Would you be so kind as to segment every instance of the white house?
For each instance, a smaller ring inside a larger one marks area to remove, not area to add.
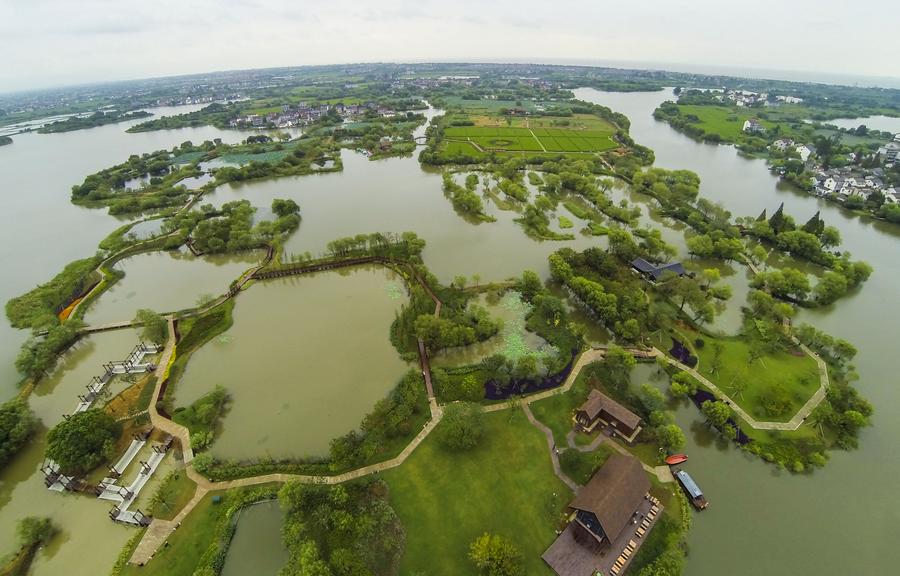
[[[898,140],[899,134],[894,139],[894,141],[888,143],[878,149],[878,154],[881,155],[885,162],[892,162],[896,161],[900,152],[900,140]]]
[[[793,146],[794,142],[792,139],[786,138],[784,139],[780,139],[773,142],[772,147],[779,151],[783,152]]]
[[[743,123],[742,131],[748,133],[763,133],[767,130],[762,126],[757,119],[748,119]]]
[[[806,163],[810,156],[814,154],[816,150],[815,147],[809,144],[801,145],[796,147],[796,150],[800,156],[801,160]]]

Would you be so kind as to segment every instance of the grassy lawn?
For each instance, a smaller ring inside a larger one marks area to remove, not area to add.
[[[158,489],[159,501],[150,509],[149,514],[155,518],[169,520],[175,517],[178,513],[194,496],[196,489],[196,485],[183,470],[173,470],[165,479],[163,483]]]
[[[586,400],[589,390],[580,376],[567,393],[554,395],[530,404],[532,412],[536,418],[550,428],[553,433],[556,444],[560,447],[567,446],[566,436],[573,428],[572,416],[574,411]],[[588,437],[582,433],[577,436]]]
[[[212,497],[214,493],[209,493],[185,519],[181,526],[169,539],[170,546],[160,549],[149,563],[142,567],[127,564],[122,572],[122,576],[191,576],[201,557],[213,538],[216,524],[221,514],[225,513],[225,506],[213,504]]]
[[[430,576],[471,574],[475,571],[467,556],[469,545],[478,536],[488,531],[512,538],[523,556],[525,573],[531,575],[552,574],[539,557],[555,538],[555,531],[572,494],[553,474],[545,440],[542,434],[528,423],[523,413],[517,410],[512,417],[505,411],[485,415],[486,432],[481,444],[471,451],[459,453],[448,452],[430,436],[402,466],[384,473],[391,490],[391,504],[401,518],[407,534],[406,550],[399,573],[404,574],[422,573]]]
[[[560,463],[562,471],[570,478],[580,485],[584,485],[588,482],[595,471],[614,453],[614,449],[605,443],[598,446],[596,450],[589,452],[582,452],[570,448],[565,450],[560,456]]]
[[[788,421],[819,387],[819,376],[815,361],[806,355],[796,355],[796,351],[780,351],[767,354],[750,364],[749,359],[750,344],[748,338],[732,337],[718,339],[722,344],[721,368],[713,375],[709,371],[713,363],[714,352],[711,338],[706,338],[706,345],[696,350],[699,357],[699,371],[719,387],[755,418],[765,420]],[[790,409],[779,415],[767,413],[763,406],[766,394],[774,387],[782,386],[790,399]],[[743,382],[746,387],[742,392],[737,382]]]
[[[683,116],[692,115],[697,117],[701,120],[697,125],[709,133],[719,134],[725,140],[734,142],[743,134],[743,123],[748,119],[758,117],[759,110],[750,109],[740,110],[736,108],[721,106],[693,105],[678,105]],[[761,119],[761,124],[768,129],[773,128],[775,124]]]

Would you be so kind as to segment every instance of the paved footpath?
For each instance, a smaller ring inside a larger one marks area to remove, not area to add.
[[[657,356],[665,358],[668,363],[689,374],[708,388],[718,397],[723,399],[752,428],[762,430],[776,430],[789,431],[798,429],[812,412],[826,396],[827,390],[830,385],[827,366],[822,358],[792,336],[794,343],[798,345],[804,353],[813,358],[817,365],[820,379],[820,386],[816,391],[789,421],[785,422],[757,421],[742,408],[728,395],[695,369],[689,367],[675,359],[667,356],[661,351],[654,348]]]

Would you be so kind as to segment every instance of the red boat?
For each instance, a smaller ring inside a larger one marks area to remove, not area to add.
[[[672,466],[680,464],[685,462],[688,460],[688,456],[685,454],[673,454],[675,455],[668,456],[665,460],[666,464]]]

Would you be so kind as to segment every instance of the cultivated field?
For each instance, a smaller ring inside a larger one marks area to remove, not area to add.
[[[463,126],[445,128],[444,135],[446,139],[456,141],[457,144],[470,143],[483,151],[513,151],[536,152],[596,153],[611,149],[617,146],[616,142],[611,138],[612,132],[603,130],[581,130],[565,128],[538,128]],[[470,152],[472,148],[471,144],[468,149],[461,151]]]

